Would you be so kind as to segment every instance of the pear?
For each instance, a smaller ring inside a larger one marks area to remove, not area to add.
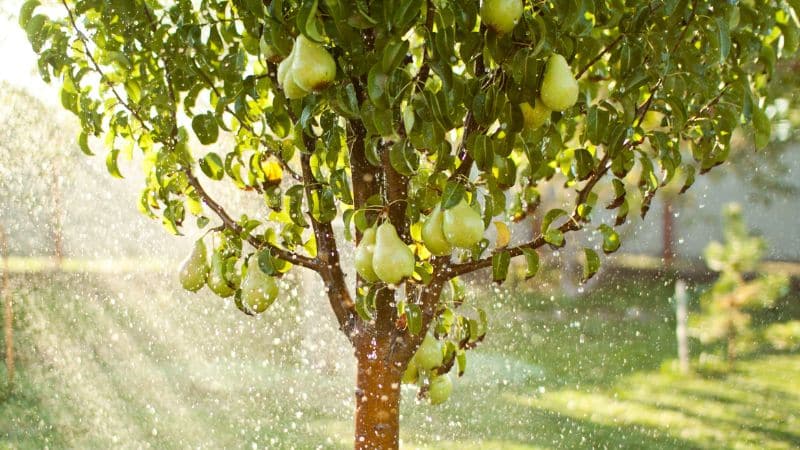
[[[419,371],[417,366],[413,358],[409,362],[407,367],[402,376],[401,382],[405,384],[413,384],[417,382],[419,377]]]
[[[532,107],[527,101],[519,105],[523,115],[525,129],[532,130],[541,127],[550,117],[552,112],[544,103],[541,99],[537,99]]]
[[[308,39],[301,34],[295,41],[292,52],[296,53],[291,63],[291,69],[288,76],[293,79],[298,88],[309,92],[322,89],[330,84],[334,81],[336,74],[336,62],[323,46]]]
[[[444,211],[444,215],[442,229],[448,242],[454,246],[461,248],[470,248],[480,241],[483,236],[484,228],[483,221],[480,214],[469,206],[463,198],[457,205]]]
[[[184,289],[194,292],[200,289],[206,282],[209,270],[206,253],[206,247],[201,238],[200,239],[195,242],[192,252],[181,264],[179,272],[179,279]]]
[[[413,358],[417,367],[421,369],[429,371],[442,365],[443,359],[443,355],[439,345],[436,340],[431,334],[427,334],[417,350]]]
[[[365,281],[372,283],[378,281],[378,277],[373,269],[373,257],[376,238],[375,228],[368,228],[364,233],[355,254],[355,266],[358,273]]]
[[[294,46],[289,55],[278,65],[277,74],[277,79],[280,85],[283,86],[286,84],[286,77],[292,65],[292,63],[295,53],[295,48]]]
[[[480,10],[481,22],[499,34],[505,34],[512,31],[522,16],[523,10],[523,5],[522,0],[484,0]]]
[[[246,274],[241,285],[241,299],[244,305],[251,311],[256,313],[260,313],[266,310],[275,300],[279,292],[277,284],[274,278],[266,274],[259,268],[257,255],[254,255],[249,258]]]
[[[403,241],[399,237],[394,227],[389,221],[385,221],[377,230],[372,265],[374,271],[378,278],[387,283],[396,284],[406,277],[410,277],[414,272],[415,261],[413,253]]]
[[[428,392],[429,398],[432,405],[440,404],[448,400],[452,392],[453,388],[452,380],[448,374],[441,374],[431,380]]]
[[[547,62],[540,92],[540,98],[549,109],[559,111],[563,111],[571,107],[577,102],[579,90],[578,82],[575,80],[570,67],[563,56],[559,54],[553,54]]]
[[[428,250],[434,255],[439,256],[449,255],[452,251],[452,246],[446,239],[442,230],[443,220],[444,215],[439,205],[437,205],[432,212],[423,225],[421,233],[423,242]]]
[[[212,257],[210,270],[207,281],[207,285],[214,293],[223,298],[229,297],[235,293],[235,289],[230,286],[224,275],[225,267],[225,261],[220,253],[215,253]]]
[[[282,87],[287,98],[292,99],[298,99],[306,96],[309,92],[297,85],[293,76],[293,64],[296,59],[299,47],[298,45],[294,45],[289,55],[279,65],[277,71],[277,78],[279,83]]]

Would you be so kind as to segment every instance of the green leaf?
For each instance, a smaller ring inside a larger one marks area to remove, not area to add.
[[[559,248],[565,246],[565,240],[563,232],[557,229],[548,229],[544,234],[544,240],[549,244],[554,247]]]
[[[95,154],[91,150],[88,144],[88,136],[86,132],[82,131],[79,135],[78,141],[79,147],[84,154],[88,156],[92,156]]]
[[[584,248],[585,263],[583,269],[583,274],[582,281],[584,283],[590,279],[596,274],[599,269],[600,265],[600,261],[599,257],[596,252],[592,249],[588,248]]]
[[[467,361],[466,352],[462,351],[458,351],[456,355],[456,359],[458,367],[458,376],[461,377],[465,372],[467,365]]]
[[[727,19],[723,17],[717,17],[716,20],[718,33],[719,47],[720,58],[719,59],[720,64],[723,64],[726,60],[730,52],[731,46],[730,30]]]
[[[538,252],[537,253],[535,249],[525,248],[522,250],[526,260],[526,265],[527,265],[525,278],[528,279],[535,276],[539,269],[539,264],[540,264]]]
[[[410,333],[417,335],[421,332],[422,328],[422,311],[418,304],[407,304],[405,308],[406,317],[407,321],[407,326]]]
[[[461,184],[454,181],[448,181],[445,186],[442,196],[441,204],[443,210],[449,209],[459,204],[465,193],[465,187]]]
[[[409,146],[405,140],[401,140],[392,145],[389,150],[390,163],[396,172],[405,176],[410,176],[414,174],[419,167],[419,153]]]
[[[555,220],[568,214],[565,210],[561,209],[552,209],[547,212],[544,217],[541,226],[541,231],[543,234],[547,232],[552,224]]]
[[[107,155],[106,160],[106,166],[109,173],[114,177],[119,178],[123,178],[123,177],[119,170],[118,165],[118,159],[120,150],[116,149],[112,149]]]
[[[317,42],[320,42],[324,39],[317,29],[317,19],[316,15],[318,7],[318,0],[306,0],[302,2],[297,14],[296,24],[301,33],[310,39]]]
[[[502,283],[506,279],[510,262],[510,255],[508,251],[502,251],[492,254],[492,273],[493,281],[497,283]]]
[[[762,108],[754,107],[752,119],[755,132],[755,145],[757,150],[763,149],[769,143],[771,134],[771,124],[768,117]]]
[[[19,13],[19,20],[18,22],[21,28],[26,29],[31,18],[35,8],[41,4],[38,0],[27,0],[21,7]]]
[[[366,294],[356,296],[355,309],[360,318],[366,322],[371,322],[373,319],[373,314],[377,286],[371,286]]]
[[[213,180],[221,180],[224,176],[225,172],[222,159],[219,155],[211,151],[198,161],[202,171],[206,176]]]
[[[219,126],[213,113],[208,113],[195,116],[192,121],[192,127],[199,141],[204,145],[210,145],[217,141],[219,134]]]
[[[277,273],[270,250],[266,249],[259,252],[257,258],[257,262],[259,267],[262,272],[268,275],[274,275]]]
[[[684,169],[686,172],[686,177],[683,185],[680,191],[681,194],[685,193],[693,184],[695,180],[695,174],[696,170],[695,166],[689,165],[683,165]]]
[[[383,73],[390,73],[397,68],[404,59],[409,49],[409,42],[404,40],[392,41],[385,46],[383,51],[381,68]]]
[[[603,251],[607,254],[612,253],[618,250],[620,246],[620,241],[618,233],[611,227],[605,224],[600,224],[599,229],[603,236]]]

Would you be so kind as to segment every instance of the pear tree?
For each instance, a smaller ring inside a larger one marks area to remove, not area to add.
[[[180,233],[190,220],[214,234],[213,246],[197,245],[181,271],[181,281],[190,291],[204,285],[252,315],[281,300],[274,279],[298,267],[316,272],[325,283],[327,300],[356,357],[355,448],[396,448],[399,443],[400,382],[413,382],[434,405],[445,401],[457,385],[452,378],[465,374],[468,352],[487,337],[487,313],[464,304],[461,277],[473,272],[502,284],[512,258],[520,258],[534,278],[541,253],[561,248],[572,233],[583,231],[595,242],[584,249],[586,279],[597,271],[603,253],[615,252],[621,245],[615,227],[625,223],[630,213],[645,215],[659,188],[674,182],[688,190],[695,178],[726,161],[734,128],[751,134],[758,149],[770,141],[769,84],[777,63],[796,51],[799,4],[796,0],[703,1],[699,0],[550,0],[535,2],[516,0],[203,0],[60,0],[57,7],[40,8],[38,0],[28,0],[20,10],[20,22],[38,56],[41,77],[61,85],[61,105],[77,115],[83,128],[77,140],[86,153],[103,144],[109,173],[120,178],[119,158],[140,154],[145,182],[139,205],[144,214],[159,219],[171,233]],[[223,182],[260,198],[261,208],[237,212],[206,187]],[[543,186],[569,194],[570,202],[552,210],[537,210]],[[509,236],[509,223],[534,216],[542,226],[531,239]],[[658,126],[643,126],[651,110],[660,113]],[[342,258],[344,247],[355,247],[355,261]]]

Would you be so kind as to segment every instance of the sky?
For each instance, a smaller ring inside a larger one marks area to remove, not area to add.
[[[19,86],[24,88],[47,104],[56,104],[58,99],[57,95],[57,87],[43,82],[38,74],[36,55],[31,48],[24,31],[18,24],[18,12],[23,0],[0,0],[0,57],[3,62],[0,66],[0,80]]]

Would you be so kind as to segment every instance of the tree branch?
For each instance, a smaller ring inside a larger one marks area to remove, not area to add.
[[[113,83],[107,78],[90,51],[88,41],[85,35],[79,29],[75,20],[73,12],[68,6],[65,0],[62,0],[62,4],[67,12],[69,20],[78,38],[82,42],[84,53],[93,66],[96,72],[100,75],[102,80],[111,91],[116,98],[118,102],[136,118],[144,129],[150,132],[152,131],[143,119],[137,110],[133,109],[121,96],[117,91]]]
[[[330,222],[318,222],[313,215],[309,214],[317,245],[317,260],[321,263],[319,272],[326,284],[326,288],[331,306],[337,318],[340,328],[352,343],[353,335],[358,317],[355,311],[355,305],[349,292],[341,266],[333,228]],[[310,208],[315,187],[311,181],[314,179],[310,163],[311,154],[303,152],[300,157],[306,197]],[[307,149],[313,149],[315,144],[315,138],[303,135],[304,143]]]
[[[625,36],[621,33],[619,36],[603,48],[603,50],[598,54],[583,67],[579,71],[575,76],[576,80],[581,78],[583,74],[587,71],[598,61],[607,53],[610,51],[620,43]]]
[[[289,262],[319,272],[322,266],[318,260],[292,252],[269,243],[252,234],[248,234],[245,239],[254,247],[258,249],[268,248],[273,256]],[[200,197],[203,202],[222,220],[224,226],[238,234],[242,234],[243,230],[239,224],[234,220],[230,216],[205,190],[189,168],[182,169],[187,176],[189,184],[193,187]]]

